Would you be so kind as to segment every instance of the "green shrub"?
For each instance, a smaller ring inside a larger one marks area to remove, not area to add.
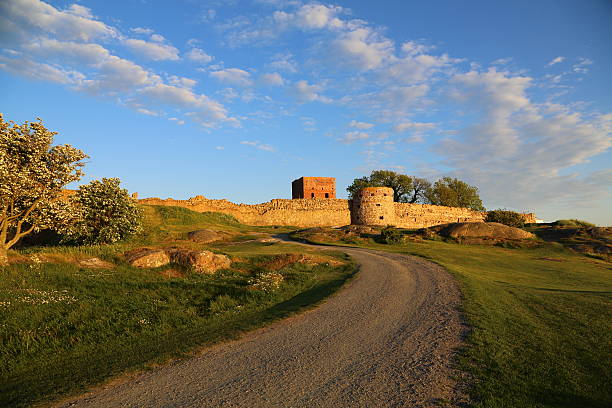
[[[116,178],[104,178],[100,180],[95,180],[86,185],[81,186],[71,200],[76,221],[63,231],[66,241],[82,244],[104,244],[116,242],[128,236],[142,231],[143,212],[129,195],[127,190],[120,188],[120,180]]]
[[[486,222],[494,222],[503,224],[509,226],[519,228],[524,228],[524,217],[519,213],[513,211],[502,209],[498,209],[496,210],[492,210],[487,212]]]
[[[396,228],[391,226],[387,226],[381,230],[381,239],[384,243],[389,244],[398,244],[403,242],[403,235],[400,230]]]
[[[573,219],[567,219],[565,220],[558,220],[554,222],[553,221],[553,225],[558,226],[564,226],[583,227],[595,227],[596,225],[589,222],[583,220]]]

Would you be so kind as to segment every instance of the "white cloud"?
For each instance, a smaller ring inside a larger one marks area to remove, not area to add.
[[[176,86],[186,88],[193,88],[197,83],[197,81],[190,78],[181,77],[172,75],[168,77],[168,79],[169,83]]]
[[[216,127],[219,123],[226,122],[233,125],[239,125],[239,121],[235,118],[229,116],[226,108],[219,103],[202,94],[197,94],[190,89],[159,83],[152,86],[146,87],[138,92],[138,97],[152,104],[158,104],[164,106],[178,107],[183,108],[189,111],[185,115],[207,128]]]
[[[337,6],[327,6],[319,4],[308,4],[301,7],[293,16],[298,27],[305,29],[319,29],[328,28],[335,29],[343,27],[343,23],[340,19],[336,17],[342,10],[342,8]]]
[[[381,72],[384,79],[392,81],[395,83],[410,84],[429,81],[433,75],[444,68],[449,67],[456,61],[452,59],[445,54],[440,56],[436,56],[425,54],[412,55],[401,58],[391,57],[389,65]]]
[[[350,127],[359,129],[364,130],[372,128],[375,125],[370,123],[365,122],[361,122],[354,120],[352,120],[349,124]]]
[[[139,39],[127,39],[122,42],[133,51],[147,58],[155,61],[168,60],[179,60],[178,49],[177,49],[171,45],[149,42]]]
[[[280,74],[275,72],[276,73],[268,73],[261,75],[260,80],[263,84],[271,86],[281,86],[285,83],[283,78]]]
[[[588,181],[588,176],[579,177],[570,173],[572,167],[585,162],[595,155],[602,153],[612,146],[610,121],[603,116],[589,118],[580,113],[562,105],[536,104],[528,97],[527,90],[531,84],[531,78],[491,70],[487,72],[470,72],[453,77],[453,84],[460,87],[459,94],[462,108],[479,115],[474,125],[464,127],[456,137],[443,140],[437,150],[446,157],[444,161],[460,175],[481,188],[483,197],[490,203],[501,207],[511,202],[515,207],[526,209],[552,202],[557,204],[581,198],[586,194],[595,195],[601,193],[603,186]]]
[[[433,123],[421,122],[403,122],[394,126],[393,131],[398,132],[412,131],[416,133],[421,133],[433,129],[437,126]]]
[[[4,70],[13,74],[28,77],[33,79],[76,86],[80,84],[84,78],[83,74],[77,71],[71,70],[67,70],[47,64],[33,61],[27,58],[11,58],[0,55],[0,69]]]
[[[185,54],[188,59],[205,64],[210,63],[213,59],[213,57],[209,55],[203,50],[199,48],[192,48],[190,51]]]
[[[87,42],[97,38],[110,38],[117,37],[117,31],[103,23],[94,19],[87,8],[79,5],[73,5],[66,10],[61,11],[46,3],[36,0],[5,0],[0,3],[0,26],[4,26],[7,31],[11,30],[13,35],[19,36],[26,41],[34,36],[44,34],[52,35],[57,39],[75,40]]]
[[[396,121],[402,117],[408,116],[425,107],[430,102],[425,98],[430,89],[429,85],[421,84],[410,86],[392,86],[382,87],[381,91],[370,92],[353,96],[347,96],[342,99],[343,104],[352,105],[363,110],[369,114],[377,113],[379,120],[390,121]]]
[[[318,101],[325,103],[331,102],[331,100],[319,93],[323,90],[322,86],[315,84],[311,85],[305,80],[300,80],[293,85],[292,92],[298,101],[298,102],[303,103],[309,102]]]
[[[66,42],[48,38],[33,39],[30,43],[26,44],[22,47],[30,53],[40,57],[55,58],[59,58],[60,62],[72,62],[88,64],[97,64],[109,58],[110,54],[108,50],[99,44],[91,43]]]
[[[248,72],[241,69],[235,68],[229,68],[211,72],[210,76],[216,79],[221,82],[239,86],[248,86],[252,85],[251,74]]]
[[[268,144],[264,144],[258,141],[241,141],[240,144],[251,146],[257,148],[257,149],[269,152],[275,152],[276,148]]]
[[[162,35],[158,34],[152,34],[150,37],[151,40],[155,42],[164,42],[165,40],[165,39]]]
[[[132,28],[131,31],[137,34],[146,35],[150,35],[154,33],[155,32],[151,29],[147,28],[135,27],[137,28]]]
[[[354,131],[350,132],[346,132],[342,138],[338,139],[341,143],[347,144],[351,144],[359,140],[365,140],[370,138],[371,136],[369,133],[361,131]]]
[[[173,121],[179,125],[184,125],[185,123],[185,121],[174,117],[170,117],[169,119],[168,117],[168,120]]]
[[[579,62],[573,65],[572,68],[573,72],[576,73],[580,74],[584,74],[588,73],[589,69],[586,67],[593,64],[593,61],[587,58],[580,58]]]
[[[433,47],[428,46],[412,41],[408,41],[404,43],[403,43],[401,47],[402,52],[410,56],[421,54],[423,54],[431,50]]]
[[[267,66],[274,69],[291,73],[298,73],[297,64],[293,59],[292,53],[278,53],[273,56],[271,62]]]
[[[65,12],[81,17],[90,19],[94,19],[90,9],[84,6],[76,4],[73,4],[69,6],[69,7]]]
[[[551,66],[552,66],[559,63],[563,62],[565,59],[565,57],[559,56],[552,60],[546,65]]]
[[[114,56],[111,56],[97,66],[98,70],[91,78],[80,86],[80,89],[96,94],[109,94],[126,93],[143,86],[161,82],[159,76],[151,73],[142,67],[136,64],[131,61]]]
[[[376,68],[382,65],[385,60],[391,57],[393,53],[393,43],[389,40],[379,35],[368,28],[359,28],[343,34],[340,38],[335,41],[336,61],[340,63],[352,65],[360,69],[369,70]]]

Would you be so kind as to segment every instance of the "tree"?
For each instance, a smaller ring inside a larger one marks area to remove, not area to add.
[[[394,201],[399,202],[406,202],[413,189],[413,182],[411,177],[409,176],[386,170],[377,170],[372,171],[371,175],[355,179],[351,185],[346,189],[349,193],[350,197],[354,197],[360,190],[366,187],[391,187],[394,191]]]
[[[427,191],[431,188],[431,182],[423,178],[414,177],[412,180],[412,190],[410,194],[410,197],[407,202],[412,203],[419,203],[428,204],[429,202],[426,195]]]
[[[455,178],[448,177],[444,177],[436,182],[433,186],[429,188],[425,194],[431,204],[452,207],[461,207],[468,208],[479,211],[484,211],[485,209],[479,196],[477,187],[471,186],[464,182]]]
[[[61,216],[60,208],[63,205],[59,201],[62,191],[68,183],[79,180],[83,175],[81,167],[85,164],[81,161],[87,157],[82,151],[69,145],[52,145],[54,136],[58,133],[47,130],[40,119],[36,122],[25,122],[21,125],[5,121],[0,113],[0,265],[8,264],[7,251],[23,237],[32,232],[49,226],[55,216]],[[54,217],[48,216],[53,211]]]
[[[61,232],[65,234],[66,240],[86,244],[103,244],[116,242],[128,236],[142,231],[142,211],[130,196],[127,190],[120,188],[120,180],[116,178],[104,178],[100,180],[95,180],[86,185],[80,186],[78,191],[71,198],[72,206],[78,215],[77,221]]]

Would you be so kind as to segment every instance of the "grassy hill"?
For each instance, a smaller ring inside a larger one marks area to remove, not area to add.
[[[235,337],[244,331],[259,327],[313,305],[337,289],[353,274],[354,266],[346,256],[335,252],[316,253],[297,245],[277,244],[256,240],[283,229],[271,227],[250,227],[241,224],[231,217],[216,213],[196,213],[183,208],[145,206],[145,234],[114,245],[74,247],[63,246],[33,247],[11,252],[12,265],[1,269],[0,295],[0,407],[21,407],[81,392],[87,387],[129,371],[143,369],[197,349],[202,346]],[[231,268],[214,274],[200,274],[179,265],[142,269],[130,266],[122,256],[123,252],[143,245],[160,248],[174,246],[192,249],[206,249],[229,255],[233,262]],[[226,240],[208,246],[185,240],[187,231],[205,228],[226,232]],[[109,268],[86,267],[80,262],[95,257],[109,264]]]
[[[464,299],[463,305],[465,317],[472,329],[467,339],[467,347],[461,353],[460,366],[471,374],[474,407],[612,407],[612,361],[609,354],[612,349],[612,263],[575,253],[554,242],[539,242],[533,249],[521,248],[512,249],[495,246],[468,245],[430,240],[423,240],[390,245],[376,242],[371,233],[356,237],[339,230],[314,229],[295,234],[297,238],[307,239],[312,236],[318,241],[410,254],[426,258],[447,268],[458,279]]]

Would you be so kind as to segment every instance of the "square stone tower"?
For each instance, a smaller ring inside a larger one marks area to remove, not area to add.
[[[292,199],[313,198],[336,198],[335,178],[331,177],[302,177],[292,182]]]

